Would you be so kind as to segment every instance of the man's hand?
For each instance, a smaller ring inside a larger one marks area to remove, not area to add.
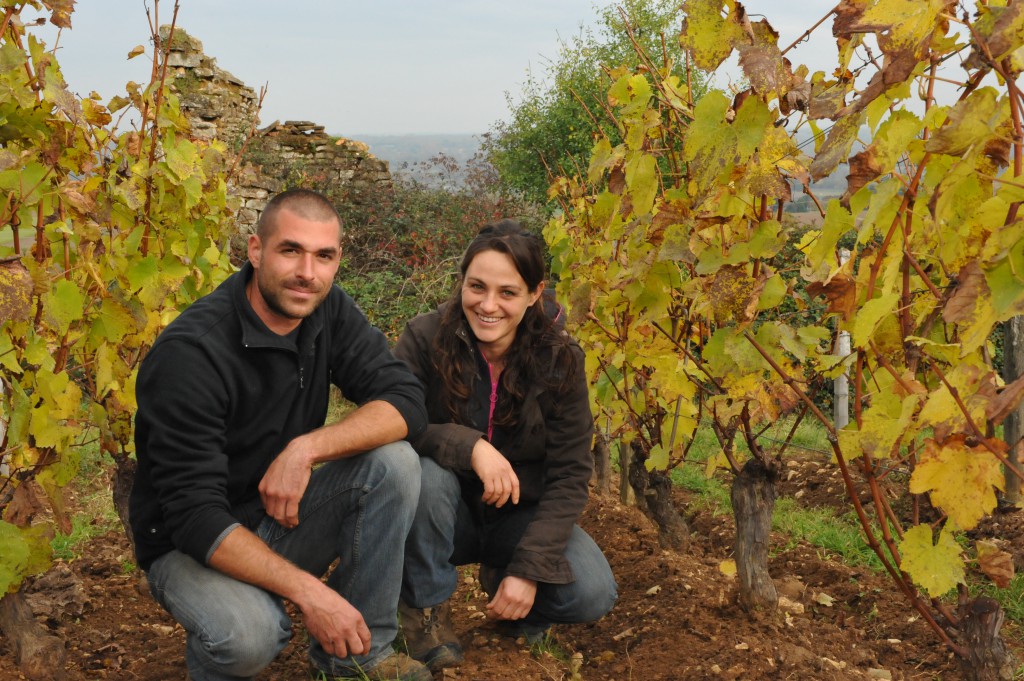
[[[481,438],[474,446],[471,456],[471,466],[485,486],[482,501],[487,504],[493,504],[498,508],[502,507],[510,498],[513,504],[518,504],[520,493],[520,486],[518,478],[509,462],[493,445]]]
[[[302,613],[307,629],[323,646],[328,653],[341,657],[351,654],[363,654],[369,651],[371,637],[369,629],[360,612],[344,598],[314,575],[294,565],[272,550],[256,535],[243,527],[237,527],[227,535],[211,556],[210,566],[238,580],[258,586],[293,602]]]
[[[305,624],[310,635],[316,638],[327,653],[342,658],[352,655],[359,655],[369,652],[371,643],[371,633],[360,612],[336,592],[324,585],[323,592],[316,597],[298,604],[303,614]]]
[[[489,618],[501,620],[516,620],[521,619],[529,613],[533,605],[537,590],[537,585],[536,581],[509,575],[503,579],[492,600],[487,604],[486,609]]]
[[[299,504],[308,484],[312,470],[313,454],[305,445],[305,441],[302,437],[294,439],[270,464],[258,487],[265,510],[272,518],[285,527],[292,528],[299,523]]]

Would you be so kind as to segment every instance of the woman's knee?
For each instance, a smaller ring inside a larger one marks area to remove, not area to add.
[[[458,498],[460,491],[458,479],[453,472],[441,466],[431,459],[423,457],[420,462],[421,466],[421,489],[431,495]]]
[[[597,620],[606,614],[612,609],[618,598],[617,585],[609,570],[608,575],[601,575],[602,579],[589,579],[584,581],[583,587],[578,594],[577,605],[577,615],[580,622],[588,622]]]
[[[421,475],[420,458],[410,445],[404,441],[398,441],[381,447],[375,450],[378,461],[384,466],[384,483],[394,488],[402,497],[414,500],[418,497],[421,483]]]
[[[580,621],[595,621],[611,610],[618,598],[617,584],[606,558],[601,550],[589,535],[576,525],[566,550],[577,579],[572,590],[574,604],[573,609]]]

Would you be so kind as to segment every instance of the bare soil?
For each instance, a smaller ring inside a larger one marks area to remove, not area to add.
[[[736,679],[962,679],[957,663],[884,575],[847,565],[802,542],[788,547],[786,537],[776,536],[771,571],[780,592],[789,602],[777,612],[747,613],[738,606],[736,581],[721,565],[731,555],[734,531],[732,518],[702,510],[686,511],[688,498],[680,492],[677,500],[692,530],[692,544],[684,554],[661,549],[653,525],[635,509],[619,504],[616,497],[593,497],[581,522],[607,554],[619,584],[620,599],[611,613],[594,624],[557,626],[545,653],[500,634],[481,614],[486,601],[473,570],[467,569],[454,602],[455,624],[467,654],[463,666],[436,676],[441,679],[476,681],[502,680],[549,681]],[[29,588],[32,606],[49,629],[67,641],[66,681],[97,679],[172,681],[188,679],[183,659],[184,633],[148,595],[138,572],[130,569],[130,547],[122,534],[113,531],[95,539],[79,560],[58,564]],[[804,502],[826,505],[842,502],[842,487],[832,473],[812,463],[791,466],[779,486],[781,494],[799,495]],[[262,681],[307,680],[305,633],[298,618],[294,638],[284,652],[258,679]],[[1016,550],[1019,570],[1024,548],[1024,511],[999,514],[982,529]],[[20,679],[10,641],[0,636],[0,681]],[[1012,623],[1003,629],[1004,638],[1024,662],[1024,635]]]

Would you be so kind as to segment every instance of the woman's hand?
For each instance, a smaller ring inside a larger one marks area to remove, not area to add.
[[[493,445],[481,438],[474,446],[471,457],[471,464],[473,469],[485,486],[482,501],[487,504],[491,504],[500,509],[510,498],[513,504],[518,504],[520,493],[520,486],[518,478],[509,462]]]
[[[489,618],[501,620],[516,620],[524,618],[531,611],[537,591],[537,583],[532,580],[509,575],[503,579],[492,600],[487,604],[486,609]]]

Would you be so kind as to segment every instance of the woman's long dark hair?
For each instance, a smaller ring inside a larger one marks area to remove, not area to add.
[[[484,226],[468,247],[460,264],[460,282],[443,313],[439,330],[434,342],[434,365],[445,387],[445,405],[454,422],[463,424],[466,404],[472,392],[472,381],[476,373],[476,360],[473,349],[467,346],[465,336],[470,333],[462,306],[462,281],[473,259],[482,252],[493,251],[508,255],[526,284],[530,293],[534,293],[545,278],[545,263],[542,244],[538,236],[526,231],[518,222],[506,219]],[[515,337],[505,356],[505,367],[501,377],[502,391],[495,407],[494,424],[509,428],[518,422],[521,405],[530,386],[538,383],[558,394],[567,389],[581,369],[577,355],[570,349],[571,339],[556,327],[544,309],[545,303],[543,296],[528,308],[516,331]]]

